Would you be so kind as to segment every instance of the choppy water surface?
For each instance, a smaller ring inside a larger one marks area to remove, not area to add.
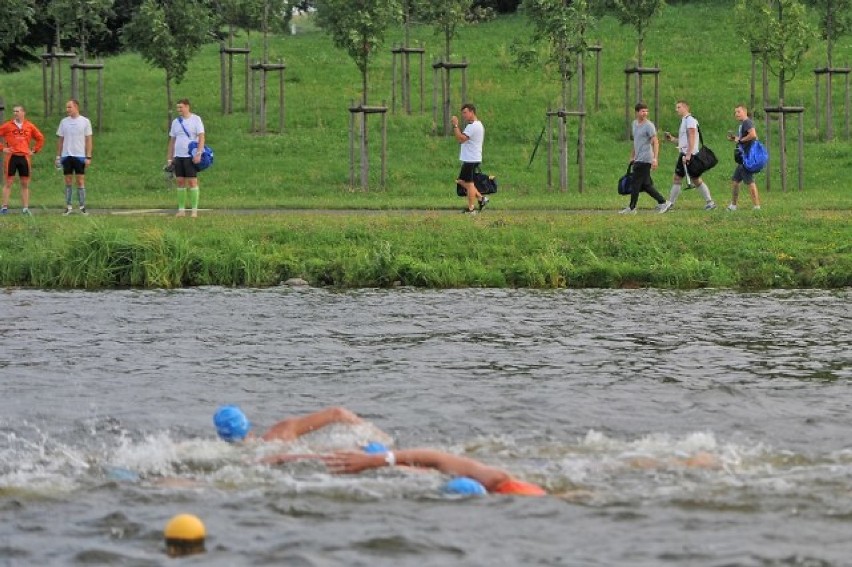
[[[163,292],[141,291],[77,292],[5,291],[0,302],[0,565],[175,565],[163,555],[162,528],[175,513],[196,513],[208,526],[207,554],[180,561],[181,565],[414,565],[589,565],[852,565],[852,440],[850,424],[852,365],[852,292],[606,291],[364,291],[341,293],[307,289],[231,290],[214,288]],[[431,446],[478,458],[544,485],[554,495],[540,499],[496,496],[462,499],[440,495],[440,475],[386,470],[353,476],[331,476],[317,462],[268,467],[257,462],[268,451],[321,452],[379,437],[385,430],[397,447]],[[232,447],[215,439],[210,416],[220,403],[240,403],[260,429],[277,420],[330,405],[346,405],[374,424],[319,432],[293,445]],[[689,467],[691,457],[707,454],[714,466]]]

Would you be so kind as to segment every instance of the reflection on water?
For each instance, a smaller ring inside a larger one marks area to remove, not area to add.
[[[852,450],[848,441],[850,342],[849,291],[742,293],[723,291],[678,292],[593,290],[557,292],[486,290],[412,291],[229,290],[216,288],[174,291],[54,292],[6,291],[0,312],[0,371],[5,395],[0,400],[0,556],[11,565],[86,564],[162,564],[161,529],[173,514],[190,511],[205,520],[210,536],[202,565],[283,564],[322,565],[597,565],[844,565],[852,551],[846,536],[852,512]],[[484,460],[544,486],[555,496],[542,500],[496,497],[470,500],[442,496],[440,474],[387,469],[353,476],[331,476],[315,460],[270,467],[257,462],[272,451],[315,453],[357,446],[380,434],[372,427],[326,429],[288,446],[256,444],[236,447],[216,441],[210,418],[216,405],[239,403],[260,428],[282,418],[328,405],[346,405],[392,435],[397,446],[432,446]]]

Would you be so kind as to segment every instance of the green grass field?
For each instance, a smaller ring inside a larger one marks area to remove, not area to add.
[[[592,35],[602,43],[600,107],[587,118],[585,191],[578,193],[575,162],[571,159],[569,192],[547,189],[544,146],[527,168],[547,108],[557,107],[559,84],[552,72],[517,68],[510,54],[511,43],[532,33],[521,14],[461,29],[453,45],[454,60],[468,60],[468,100],[476,104],[486,129],[484,170],[497,175],[501,185],[487,212],[474,222],[429,212],[389,217],[291,214],[251,216],[206,212],[195,221],[164,216],[60,218],[64,195],[61,177],[52,167],[59,111],[44,119],[40,67],[1,77],[0,92],[8,107],[20,102],[49,139],[46,151],[36,157],[31,200],[34,220],[12,215],[0,220],[0,284],[75,287],[122,285],[166,287],[201,284],[270,285],[295,274],[314,282],[349,286],[405,284],[431,286],[502,285],[540,287],[649,285],[666,287],[731,286],[755,287],[837,286],[852,285],[849,248],[851,141],[844,140],[843,87],[835,87],[835,124],[840,140],[821,142],[814,127],[814,67],[824,66],[824,47],[815,44],[787,89],[787,104],[805,105],[804,191],[797,191],[795,126],[789,129],[788,191],[782,193],[777,159],[772,164],[770,192],[765,190],[765,173],[758,177],[764,207],[759,216],[751,212],[747,194],[740,197],[743,210],[731,215],[722,210],[730,196],[731,146],[723,137],[734,127],[733,106],[748,101],[751,54],[734,31],[732,1],[707,1],[667,7],[649,33],[645,63],[661,67],[659,130],[677,130],[676,99],[689,99],[708,144],[719,154],[721,165],[704,176],[720,208],[708,215],[695,192],[685,192],[671,215],[651,215],[651,198],[640,196],[640,215],[626,219],[614,213],[626,204],[614,189],[629,156],[630,143],[624,139],[624,69],[636,49],[633,31],[606,17]],[[461,210],[452,181],[458,169],[458,146],[453,139],[433,134],[431,63],[442,49],[430,26],[415,28],[412,37],[426,47],[425,114],[404,115],[400,107],[388,119],[388,184],[379,188],[379,119],[371,118],[371,183],[368,191],[349,187],[349,104],[360,97],[360,77],[353,62],[308,21],[299,21],[297,35],[272,39],[272,60],[286,60],[286,132],[262,137],[250,133],[241,81],[236,79],[235,114],[220,114],[218,45],[208,45],[193,59],[186,80],[175,88],[176,98],[188,97],[204,121],[217,164],[201,174],[201,207],[216,209],[370,209]],[[161,172],[166,156],[167,111],[163,72],[149,67],[134,53],[105,60],[104,129],[95,136],[94,162],[88,173],[88,204],[92,209],[175,208],[175,193]],[[177,262],[168,278],[80,277],[96,265],[112,265],[115,240]],[[370,72],[370,103],[391,102],[391,45],[401,41],[402,30],[394,31]],[[253,276],[224,277],[229,255],[263,258]],[[676,149],[666,144],[655,184],[668,194]],[[836,62],[852,60],[852,38],[844,37],[836,48]],[[376,266],[366,271],[352,266],[353,258],[378,258]],[[577,124],[569,123],[569,155],[576,153]],[[88,257],[78,257],[83,242],[99,242]],[[418,275],[392,268],[402,258]],[[594,72],[590,69],[587,101],[593,101]],[[253,51],[260,53],[260,34],[250,35]],[[588,261],[593,268],[579,274],[571,268]],[[653,87],[646,81],[645,98],[653,107]],[[772,157],[777,158],[778,130],[773,130]],[[192,263],[174,250],[193,250]],[[299,234],[299,246],[281,235]],[[89,106],[93,109],[95,82],[91,82]],[[226,267],[201,271],[205,262]],[[10,206],[18,207],[16,184]],[[269,126],[278,124],[274,107]],[[757,132],[765,138],[762,118]]]

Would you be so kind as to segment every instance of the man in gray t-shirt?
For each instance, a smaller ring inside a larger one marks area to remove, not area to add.
[[[738,202],[740,186],[743,181],[748,187],[754,210],[760,210],[760,200],[758,190],[752,173],[746,170],[740,159],[732,176],[732,195],[731,202],[727,208],[730,211],[736,211]],[[742,150],[744,154],[748,152],[752,144],[757,138],[756,130],[752,120],[748,116],[748,111],[744,105],[738,105],[734,112],[735,117],[740,123],[736,134],[729,133],[728,139],[742,146]]]
[[[640,102],[635,105],[636,119],[632,124],[633,146],[631,152],[632,172],[631,197],[629,206],[619,213],[624,214],[635,214],[639,193],[643,190],[658,202],[657,210],[662,213],[667,211],[670,205],[654,187],[651,177],[651,170],[658,167],[659,143],[655,126],[648,118],[648,108],[646,104]]]

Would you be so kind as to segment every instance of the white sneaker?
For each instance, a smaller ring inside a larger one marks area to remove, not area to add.
[[[757,205],[753,207],[753,210],[761,210],[761,206],[759,205]]]
[[[737,206],[738,205],[730,204],[725,208],[729,211],[735,211],[737,210]]]
[[[71,206],[67,206],[67,207],[63,214],[65,216],[71,215],[73,211],[73,209]]]
[[[662,214],[667,212],[672,206],[671,202],[667,200],[663,203],[658,205],[657,208],[658,213]]]
[[[707,202],[704,208],[704,210],[711,210],[716,209],[717,206],[713,200]]]
[[[626,208],[620,211],[619,210],[619,214],[625,215],[626,214],[637,214],[637,211],[634,209],[629,208],[631,207],[626,207]]]

